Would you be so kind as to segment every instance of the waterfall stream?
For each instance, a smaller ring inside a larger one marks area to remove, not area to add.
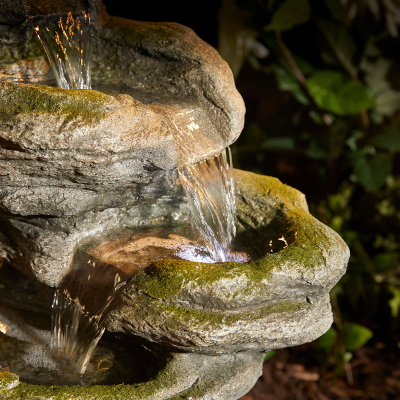
[[[236,208],[235,204],[233,171],[231,153],[229,147],[221,153],[209,159],[200,162],[196,164],[192,164],[179,169],[180,178],[188,199],[191,212],[191,217],[192,225],[204,242],[216,262],[225,262],[230,260],[231,249],[230,248],[232,240],[235,235],[235,214]]]
[[[37,16],[30,18],[35,30],[45,50],[59,87],[65,89],[91,89],[90,62],[90,15],[85,12],[72,14],[71,12],[67,14],[63,14],[46,16]]]

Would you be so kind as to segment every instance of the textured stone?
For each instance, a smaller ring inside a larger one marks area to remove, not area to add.
[[[10,215],[2,216],[0,226],[0,255],[27,275],[34,276],[40,281],[50,286],[56,286],[69,270],[73,259],[76,247],[99,236],[109,238],[113,231],[118,231],[125,227],[152,226],[156,225],[161,227],[170,223],[188,221],[189,209],[184,199],[181,187],[173,188],[177,178],[176,170],[166,176],[162,175],[163,179],[158,179],[156,174],[151,184],[146,186],[142,189],[127,190],[126,196],[131,205],[123,207],[123,196],[116,196],[115,203],[119,206],[89,211],[78,216],[62,217],[32,216],[23,217]]]
[[[176,174],[174,168],[215,155],[237,138],[243,126],[244,104],[235,87],[231,71],[215,50],[200,40],[190,29],[177,24],[142,23],[93,13],[92,36],[92,58],[93,85],[109,95],[94,91],[72,91],[9,82],[48,82],[49,70],[41,44],[34,34],[30,22],[25,19],[0,25],[0,79],[6,80],[0,84],[0,254],[23,271],[50,285],[56,285],[71,264],[73,250],[82,238],[113,227],[139,215],[152,215],[153,209],[131,210],[144,202],[151,203],[175,186]],[[15,12],[22,16],[25,4],[21,2]],[[89,6],[94,10],[99,5],[94,0]],[[11,3],[7,2],[3,15],[7,14]],[[51,6],[63,3],[43,1]]]
[[[107,398],[117,399],[146,400],[188,399],[197,400],[237,400],[249,391],[254,385],[261,373],[264,354],[250,353],[244,353],[214,357],[194,354],[176,353],[170,353],[167,364],[154,379],[147,382],[131,385],[122,384],[118,385],[74,386],[42,386],[23,383],[19,383],[18,376],[11,373],[0,371],[0,394],[6,400],[20,400],[28,398],[34,400],[83,400]]]
[[[126,289],[121,304],[111,313],[107,330],[127,332],[154,341],[164,343],[183,350],[208,354],[225,354],[240,351],[266,351],[270,349],[291,346],[314,340],[325,332],[333,322],[328,293],[344,273],[349,255],[348,248],[339,235],[310,215],[303,194],[281,183],[276,179],[236,170],[235,177],[237,196],[237,218],[240,224],[239,234],[264,243],[258,250],[265,253],[248,263],[226,263],[204,264],[195,262],[157,261],[136,275],[130,288]],[[284,244],[279,252],[273,249],[274,240]]]
[[[10,372],[0,371],[0,397],[8,400],[37,399],[69,399],[79,400],[104,398],[142,400],[178,398],[236,400],[249,391],[261,374],[264,354],[246,352],[216,357],[196,354],[170,352],[166,349],[149,343],[130,339],[114,337],[100,343],[89,365],[89,371],[80,378],[63,374],[49,350],[50,330],[38,327],[44,319],[41,314],[35,314],[35,324],[25,321],[15,311],[0,305],[0,316],[2,323],[2,329],[0,347],[0,368],[6,368]],[[78,381],[86,385],[73,386]],[[19,374],[24,383],[19,382]]]

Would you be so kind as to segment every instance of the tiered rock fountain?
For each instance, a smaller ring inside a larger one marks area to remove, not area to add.
[[[238,399],[252,387],[260,375],[265,351],[312,341],[324,333],[333,322],[328,293],[344,273],[349,254],[347,247],[338,235],[309,214],[304,196],[276,179],[235,169],[236,229],[232,255],[227,262],[210,262],[209,251],[188,234],[190,211],[178,170],[218,155],[238,137],[244,124],[244,103],[235,88],[231,71],[215,50],[200,40],[190,29],[174,23],[144,23],[110,17],[95,4],[86,5],[91,13],[91,59],[94,90],[65,90],[37,84],[51,84],[50,70],[26,14],[25,3],[5,2],[0,19],[3,41],[0,77],[0,255],[4,260],[0,273],[0,375],[0,395],[7,399]],[[55,286],[68,287],[69,292],[89,281],[84,311],[91,308],[109,282],[120,290],[101,321],[106,332],[93,354],[85,374],[75,379],[62,374],[49,354],[51,305]],[[181,255],[194,250],[189,262]]]

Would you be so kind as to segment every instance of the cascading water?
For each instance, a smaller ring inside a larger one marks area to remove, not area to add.
[[[79,267],[79,274],[86,277],[84,285],[73,286],[71,282],[71,273],[65,277],[55,294],[53,305],[52,330],[51,348],[59,360],[64,361],[65,366],[72,365],[75,373],[83,374],[94,350],[104,331],[103,322],[109,311],[109,307],[128,280],[122,280],[118,271],[103,263],[89,263],[83,269]],[[65,89],[91,89],[90,60],[90,14],[83,11],[78,13],[73,13],[50,15],[37,15],[30,18],[36,32],[45,50],[59,87]],[[97,290],[95,296],[91,291],[94,286]],[[89,264],[92,273],[87,274]],[[87,299],[98,299],[97,303]],[[99,281],[105,285],[98,285]]]
[[[133,275],[132,270],[124,268],[119,265],[110,265],[78,252],[75,256],[75,268],[63,279],[56,292],[53,304],[52,329],[51,347],[59,360],[64,361],[67,370],[69,366],[68,362],[73,361],[73,373],[83,374],[89,361],[93,351],[104,332],[104,321],[112,309],[113,304],[117,299],[123,288]]]
[[[220,154],[212,158],[179,169],[180,178],[188,199],[191,212],[191,219],[193,227],[203,239],[206,246],[213,256],[214,261],[221,262],[229,261],[231,257],[230,245],[235,234],[235,212],[236,208],[235,204],[233,171],[231,153],[229,147]]]
[[[104,323],[123,288],[136,272],[145,266],[142,258],[136,264],[135,271],[123,265],[113,265],[107,262],[107,258],[83,260],[75,257],[75,264],[71,271],[62,281],[56,292],[53,305],[52,332],[51,345],[53,352],[65,367],[64,370],[78,374],[83,374],[94,350],[104,331]],[[207,248],[202,250],[200,245],[177,247],[169,257],[197,261],[209,262],[214,261],[223,262],[236,258],[229,247],[235,234],[235,206],[233,173],[230,149],[228,148],[217,156],[193,165],[188,165],[179,169],[180,178],[189,202],[192,226]],[[66,89],[90,89],[90,57],[89,50],[90,28],[90,15],[86,12],[31,17],[35,30],[45,49],[59,87]],[[158,256],[153,250],[147,251],[153,259]]]
[[[72,14],[70,11],[68,14],[37,16],[30,18],[35,30],[43,45],[59,87],[65,89],[91,89],[90,64],[90,15],[85,12]]]

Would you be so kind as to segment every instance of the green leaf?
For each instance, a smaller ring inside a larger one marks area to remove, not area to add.
[[[320,146],[315,140],[311,141],[309,147],[306,149],[305,153],[307,157],[314,159],[325,159],[327,156],[327,152],[322,148]]]
[[[372,192],[378,192],[381,187],[385,182],[387,176],[391,173],[392,167],[392,158],[390,154],[384,153],[378,153],[373,156],[367,156],[362,149],[353,153],[352,154],[352,160],[355,175],[359,183],[363,185],[366,189]]]
[[[302,104],[307,105],[309,102],[301,87],[299,83],[293,74],[284,69],[277,65],[272,65],[271,69],[275,75],[276,79],[277,79],[278,85],[281,90],[290,92],[296,99],[296,100]]]
[[[400,151],[400,129],[397,127],[387,127],[385,132],[374,137],[370,141],[370,143],[377,147],[388,150],[393,151]]]
[[[394,252],[385,252],[387,253],[383,253],[377,254],[374,258],[374,262],[377,271],[384,272],[392,268],[396,267],[398,263],[399,257],[398,253]]]
[[[375,110],[380,114],[387,116],[391,115],[400,108],[400,99],[397,93],[386,79],[387,74],[391,65],[390,61],[380,57],[376,62],[370,62],[368,59],[368,53],[366,48],[366,53],[359,67],[367,74],[365,78],[367,85],[367,89],[370,96],[374,101],[375,105]]]
[[[395,318],[399,315],[400,305],[400,288],[393,285],[391,285],[390,287],[389,285],[389,290],[393,296],[394,297],[388,301],[389,305],[391,309],[391,313],[394,319]]]
[[[337,333],[335,329],[331,327],[326,333],[319,338],[317,342],[318,344],[318,348],[324,350],[329,350],[333,346],[335,342],[337,337]]]
[[[356,114],[373,107],[374,105],[363,85],[358,81],[343,81],[343,75],[338,71],[325,70],[313,74],[307,81],[306,85],[310,95],[319,107],[339,115],[349,115]]]
[[[364,346],[366,342],[372,338],[373,332],[368,328],[358,324],[354,323],[343,323],[343,344],[346,350],[346,351],[350,352],[355,351],[359,349]]]
[[[289,30],[295,26],[307,22],[310,18],[310,8],[308,0],[286,0],[278,9],[273,16],[270,24],[265,27],[265,31],[274,31],[278,33],[280,32]]]
[[[325,37],[330,46],[341,65],[347,70],[351,77],[355,77],[357,74],[357,70],[353,64],[352,61],[353,56],[356,49],[356,45],[351,36],[349,35],[348,30],[343,27],[336,25],[324,20],[318,21],[319,26]]]
[[[276,352],[276,350],[271,350],[269,351],[265,354],[264,361],[265,362],[269,360],[273,357],[275,356]]]
[[[290,150],[294,149],[295,145],[294,139],[290,137],[277,137],[273,138],[269,138],[264,141],[261,146],[262,149],[267,149],[286,150]]]

